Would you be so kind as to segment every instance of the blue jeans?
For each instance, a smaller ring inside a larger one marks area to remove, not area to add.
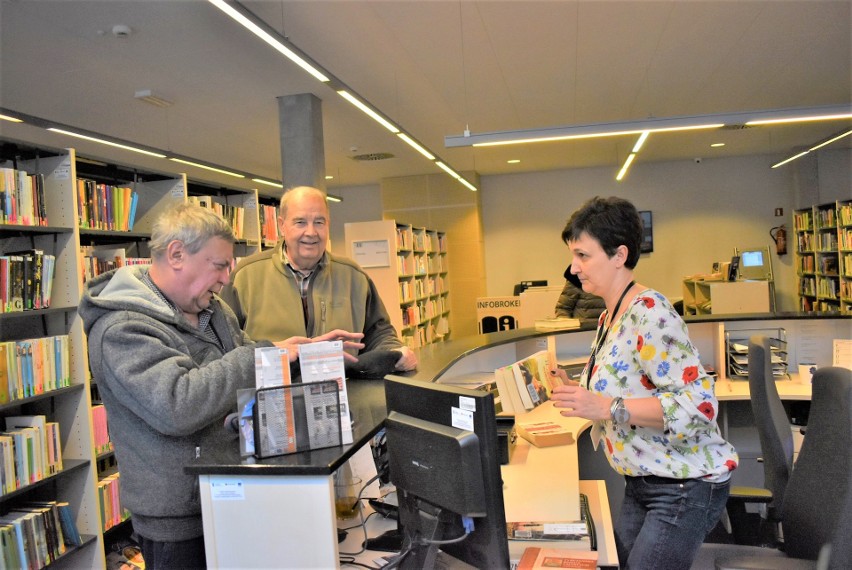
[[[649,476],[645,477],[626,477],[625,495],[620,515],[615,527],[616,546],[622,570],[688,570],[699,548],[707,535],[716,525],[726,504],[731,482],[714,483],[693,479],[678,480]]]
[[[154,541],[137,534],[139,540],[139,544],[145,564],[146,570],[171,570],[206,569],[206,558],[203,536],[189,540],[177,542],[170,542]]]

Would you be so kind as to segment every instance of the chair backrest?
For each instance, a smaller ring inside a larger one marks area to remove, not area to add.
[[[850,552],[850,534],[852,527],[852,504],[850,479],[852,479],[852,370],[836,367],[819,368],[813,377],[813,393],[806,434],[794,469],[790,477],[784,503],[783,527],[787,556],[816,560],[822,545],[832,541],[831,568],[848,568]]]
[[[771,339],[762,335],[756,335],[749,338],[748,369],[751,405],[760,441],[764,472],[764,486],[773,493],[773,499],[768,508],[769,519],[776,521],[783,519],[784,501],[784,493],[792,470],[794,445],[790,422],[779,396],[772,372],[771,351]]]

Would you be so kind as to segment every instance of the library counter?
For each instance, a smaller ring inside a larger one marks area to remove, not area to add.
[[[332,474],[380,429],[386,416],[383,380],[354,380],[348,383],[349,400],[354,420],[354,444],[260,460],[241,460],[236,439],[231,449],[202,456],[188,471],[198,475],[208,562],[212,567],[335,567],[339,564]],[[593,321],[576,330],[560,331],[512,330],[450,340],[418,349],[419,370],[398,375],[428,382],[452,383],[476,375],[483,377],[504,366],[545,348],[554,349],[559,359],[587,357],[595,333]],[[746,382],[724,383],[726,333],[734,332],[741,336],[757,331],[784,329],[793,364],[801,355],[822,366],[832,363],[832,339],[850,339],[852,321],[848,315],[757,314],[753,315],[711,315],[685,318],[692,338],[707,365],[715,367],[720,376],[719,399],[749,400]],[[623,484],[600,453],[591,451],[590,438],[580,436],[588,426],[577,424],[572,454],[559,449],[528,449],[529,453],[512,459],[515,465],[525,457],[537,465],[567,462],[570,480],[578,482],[564,488],[572,512],[578,488],[593,493],[597,528],[604,542],[599,565],[618,565],[612,541],[611,513],[619,510]],[[529,505],[506,490],[506,515]],[[539,469],[526,468],[516,474],[514,465],[504,468],[504,478],[525,477]],[[796,399],[809,399],[809,386],[801,385],[787,396]],[[732,433],[741,425],[733,415]],[[542,505],[556,503],[543,496]]]

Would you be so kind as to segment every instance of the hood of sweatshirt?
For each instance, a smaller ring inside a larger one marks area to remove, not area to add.
[[[78,313],[82,318],[86,334],[88,334],[94,324],[101,316],[116,311],[132,311],[144,314],[163,322],[178,324],[179,319],[172,309],[158,297],[142,279],[149,266],[125,266],[100,275],[88,281],[78,308]]]

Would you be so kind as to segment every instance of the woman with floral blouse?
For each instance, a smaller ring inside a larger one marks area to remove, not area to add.
[[[611,466],[626,478],[625,497],[615,528],[618,554],[622,569],[688,569],[702,542],[721,517],[729,492],[731,471],[737,467],[738,457],[732,445],[723,439],[717,424],[718,403],[714,391],[714,380],[703,370],[697,350],[688,337],[686,325],[663,295],[634,281],[633,271],[639,259],[643,225],[636,209],[627,199],[598,197],[587,202],[570,217],[561,235],[573,254],[570,270],[580,279],[584,291],[603,297],[607,308],[601,315],[589,362],[579,382],[556,388],[552,397],[562,414],[594,420],[591,436],[596,447],[602,440]],[[563,370],[553,370],[552,374],[560,374],[567,383]]]

